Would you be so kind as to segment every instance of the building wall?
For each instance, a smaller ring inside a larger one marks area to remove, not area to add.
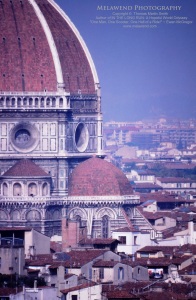
[[[25,253],[26,257],[29,257],[29,255],[44,254],[50,254],[50,239],[49,237],[44,235],[39,232],[33,229],[30,231],[26,231],[25,234]]]
[[[5,247],[1,246],[0,249],[0,273],[5,274],[12,274],[25,275],[25,271],[24,269],[25,263],[24,248],[21,248],[13,246],[9,246]]]
[[[69,221],[65,218],[63,218],[62,221],[62,251],[66,251],[70,246],[73,247],[77,246],[77,245],[79,241],[79,223],[75,221]]]
[[[113,232],[112,234],[112,238],[116,239],[121,240],[121,237],[125,237],[126,239],[126,244],[118,244],[117,248],[117,252],[121,252],[127,254],[133,254],[138,250],[143,247],[147,245],[151,245],[152,243],[151,239],[150,238],[150,233],[147,233],[147,232],[144,234],[140,232]]]
[[[133,280],[136,279],[134,280],[141,281],[148,281],[149,279],[148,269],[144,267],[140,266],[137,266],[133,268],[133,275],[132,273]]]
[[[192,244],[196,244],[196,220],[192,221],[191,220],[188,224],[188,228],[190,236],[190,240],[189,243]]]
[[[77,297],[78,300],[80,299],[101,300],[102,298],[102,294],[101,296],[102,290],[102,286],[100,285],[96,285],[94,286],[93,286],[86,288],[70,292],[66,295],[66,299],[64,295],[64,297],[63,300],[72,300],[72,296],[75,295],[77,295],[78,299]]]
[[[19,300],[30,299],[45,300],[43,299],[52,300],[56,300],[60,299],[57,296],[57,289],[55,288],[49,287],[45,287],[47,288],[24,288],[23,292],[21,292],[15,295],[11,295],[10,298],[10,300]]]
[[[132,268],[131,266],[120,263],[119,263],[114,266],[114,274],[113,283],[115,284],[124,283],[122,282],[132,281]]]

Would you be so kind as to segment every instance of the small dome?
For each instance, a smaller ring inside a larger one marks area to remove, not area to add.
[[[122,171],[112,164],[104,160],[99,158],[93,157],[79,164],[73,171],[70,178],[68,192],[69,196],[114,196],[131,195],[133,192],[130,183],[125,175]]]
[[[50,177],[48,174],[33,162],[27,159],[23,159],[19,161],[14,165],[7,171],[1,176],[5,177],[3,176],[11,177],[9,176],[18,177]]]

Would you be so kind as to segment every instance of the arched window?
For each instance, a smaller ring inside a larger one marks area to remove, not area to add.
[[[102,237],[104,238],[108,238],[109,228],[109,218],[106,214],[104,217],[103,215],[102,222]]]
[[[32,221],[39,220],[41,219],[41,215],[39,211],[35,210],[32,210],[28,212],[26,216],[27,221],[31,221],[30,220]]]
[[[15,98],[12,98],[12,107],[16,106],[15,105]]]
[[[8,218],[6,213],[4,212],[6,211],[0,210],[0,220],[7,220]]]
[[[23,105],[26,106],[27,104],[27,98],[23,98]]]
[[[81,217],[80,215],[76,215],[75,218],[76,222],[80,223],[79,224],[79,226],[80,228],[82,224]]]
[[[39,106],[44,107],[45,102],[43,96],[41,99],[41,105]]]
[[[47,98],[46,103],[47,106],[50,106],[50,98]]]
[[[37,194],[37,185],[34,183],[30,183],[28,187],[28,196],[36,196]]]
[[[54,220],[60,219],[61,218],[61,214],[59,210],[57,209],[53,211],[52,218]]]
[[[21,98],[18,98],[17,101],[17,106],[20,107],[21,105]]]
[[[47,210],[46,213],[46,219],[49,220],[53,218],[53,212],[51,210]]]
[[[33,99],[31,97],[29,100],[29,106],[32,106],[33,104]]]
[[[5,98],[1,97],[0,102],[0,106],[4,106],[4,99]]]
[[[42,196],[47,196],[48,194],[48,184],[46,183],[44,183],[42,187]]]
[[[39,102],[38,98],[35,98],[35,107],[38,107],[39,103]]]
[[[8,96],[6,99],[6,105],[7,107],[10,106],[10,98]]]
[[[20,183],[15,183],[13,186],[13,196],[21,196],[22,194],[22,187]]]
[[[56,99],[54,98],[52,98],[52,107],[55,107],[56,105]]]
[[[60,98],[59,103],[59,107],[63,107],[63,98]]]
[[[12,213],[12,220],[20,220],[20,212],[18,210],[14,210]]]
[[[3,183],[3,196],[8,196],[8,185],[5,183]]]

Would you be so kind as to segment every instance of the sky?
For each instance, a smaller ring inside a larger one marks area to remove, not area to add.
[[[133,121],[164,117],[183,119],[196,117],[196,0],[55,0],[59,6],[63,9],[78,29],[88,48],[95,64],[101,86],[102,100],[102,109],[104,121]],[[120,10],[114,9],[115,6],[127,6],[129,10]],[[100,17],[107,23],[99,23]],[[115,13],[129,13],[124,16]],[[160,9],[160,5],[170,9]],[[129,23],[117,23],[118,21],[129,22]],[[181,7],[176,10],[170,7]],[[133,27],[136,24],[144,27]],[[105,10],[97,8],[105,6]],[[123,18],[117,20],[117,16]],[[160,17],[152,20],[152,17]],[[115,23],[109,23],[112,19]],[[123,27],[128,24],[129,27]]]

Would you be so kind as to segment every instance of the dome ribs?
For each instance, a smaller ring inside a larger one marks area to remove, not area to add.
[[[75,30],[73,25],[65,15],[58,10],[58,6],[47,0],[34,0],[31,2],[27,0],[20,1],[14,0],[10,4],[10,0],[5,0],[0,3],[0,79],[0,90],[4,92],[56,92],[58,89],[58,83],[61,85],[63,82],[57,82],[57,78],[60,73],[55,71],[57,56],[59,59],[61,68],[65,87],[65,91],[74,95],[79,93],[92,95],[96,95],[95,84],[94,80],[98,81],[94,65],[86,48],[79,34]],[[46,32],[43,28],[35,8],[34,3],[38,6],[47,24],[49,28],[55,43],[57,54],[52,56],[51,49],[46,36]]]
[[[95,86],[91,69],[89,64],[85,53],[77,37],[74,33],[70,26],[56,10],[51,5],[47,5],[47,0],[37,0],[37,4],[39,5],[40,9],[45,17],[50,28],[58,51],[62,67],[64,80],[65,84],[65,88],[69,88],[69,93],[77,93],[80,89],[82,94],[88,93],[95,94]],[[86,83],[86,78],[88,78],[88,86]]]

